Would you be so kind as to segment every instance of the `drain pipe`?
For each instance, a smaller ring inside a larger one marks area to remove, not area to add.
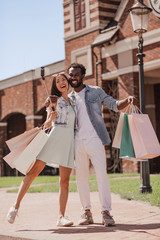
[[[96,59],[96,86],[98,86],[98,63],[99,65],[98,61],[98,57],[94,51],[94,49],[93,51],[94,47],[92,47],[92,52]]]

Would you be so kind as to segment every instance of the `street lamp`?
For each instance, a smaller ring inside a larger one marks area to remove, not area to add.
[[[148,26],[149,15],[152,10],[152,9],[147,6],[143,3],[143,0],[137,0],[137,3],[130,8],[129,10],[133,27],[134,33],[135,31],[138,35],[139,40],[138,43],[138,51],[137,58],[138,56],[139,74],[139,85],[140,105],[140,109],[143,114],[145,111],[144,92],[144,75],[143,62],[143,58],[146,56],[143,52],[143,39],[142,34],[146,32],[147,32]],[[152,192],[152,189],[150,185],[149,165],[149,160],[144,160],[146,161],[140,161],[140,178],[141,182],[139,190],[140,193]]]

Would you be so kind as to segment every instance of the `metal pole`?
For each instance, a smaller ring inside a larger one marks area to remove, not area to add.
[[[143,52],[143,41],[142,34],[139,34],[138,51],[137,58],[138,56],[139,74],[139,85],[140,103],[140,109],[142,113],[145,113],[145,106],[144,89],[144,74],[143,63],[143,59],[145,56],[145,54]],[[151,193],[152,191],[152,189],[150,185],[149,165],[149,161],[147,160],[145,161],[140,161],[140,185],[139,192],[142,193],[147,193],[145,192]]]

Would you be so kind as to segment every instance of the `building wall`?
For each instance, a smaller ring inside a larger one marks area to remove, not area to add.
[[[45,81],[49,90],[51,87],[52,79],[51,75],[63,71],[68,68],[72,62],[78,62],[84,64],[87,69],[85,83],[102,87],[107,93],[118,99],[122,99],[130,95],[134,95],[139,103],[139,80],[137,54],[138,37],[133,31],[128,10],[137,0],[117,0],[111,1],[99,0],[76,0],[80,7],[83,11],[82,15],[77,15],[77,21],[83,20],[80,25],[81,29],[76,30],[74,18],[74,13],[75,9],[73,0],[63,0],[64,12],[65,53],[65,60],[46,66],[48,70],[47,76]],[[5,173],[7,167],[2,159],[8,150],[6,146],[5,141],[10,137],[34,126],[41,125],[45,118],[45,114],[44,101],[47,95],[42,82],[36,72],[41,70],[36,69],[0,82],[0,150],[0,177]],[[150,117],[160,141],[159,115],[160,109],[160,105],[158,92],[160,84],[160,37],[159,33],[160,25],[160,20],[151,12],[149,23],[148,33],[143,34],[144,40],[144,52],[146,55],[144,59],[144,68],[145,92],[147,93],[146,106],[146,110]],[[124,160],[114,160],[118,155],[118,151],[113,149],[111,146],[106,146],[107,163],[109,171],[130,172],[139,172],[139,164]],[[103,114],[107,128],[113,140],[116,123],[119,115],[113,113],[106,108],[103,108]],[[113,38],[107,39],[98,45],[94,46],[92,45],[96,38],[111,30],[117,22],[119,28]],[[160,164],[159,159],[152,159],[150,166],[152,172],[160,172]],[[11,122],[12,117],[21,121],[22,129],[16,128],[16,124],[12,125]],[[148,4],[147,0],[143,2]],[[23,120],[26,124],[22,124]]]
[[[9,150],[5,142],[5,141],[22,133],[26,130],[28,130],[37,126],[41,126],[44,121],[46,117],[46,113],[45,109],[44,102],[48,95],[47,95],[43,81],[40,77],[40,69],[35,69],[34,71],[30,71],[12,78],[7,79],[0,82],[0,176],[9,175],[21,175],[16,171],[11,169],[8,165],[2,158],[9,153]],[[54,74],[65,70],[64,60],[56,63],[49,65],[45,67],[47,76],[46,75],[45,82],[48,90],[50,94],[52,83],[52,74]]]
[[[75,32],[74,25],[74,20],[73,1],[68,1],[67,9],[72,9],[72,13],[68,13],[68,18],[70,15],[70,22],[72,22],[72,31],[65,33],[65,42],[66,56],[65,63],[67,68],[71,62],[76,61],[85,65],[89,68],[92,68],[88,73],[85,79],[87,84],[96,85],[96,84],[104,88],[107,92],[112,81],[116,82],[118,91],[117,96],[121,100],[129,95],[133,95],[136,97],[139,107],[139,73],[137,54],[138,39],[137,35],[133,32],[129,10],[137,1],[136,0],[123,1],[89,1],[88,7],[90,10],[88,24],[85,28]],[[160,21],[153,13],[150,16],[148,32],[143,34],[144,40],[144,52],[146,56],[144,59],[144,66],[145,80],[151,70],[156,71],[160,68],[159,56],[160,52],[160,47],[159,43],[160,39],[159,35]],[[102,44],[101,43],[93,48],[94,54],[93,54],[91,45],[98,36],[103,34],[102,28],[107,29],[112,22],[113,21],[118,21],[119,30],[115,38]],[[139,164],[124,160],[121,162],[121,171],[126,172],[139,172]],[[112,131],[113,131],[111,118],[114,118],[108,110],[104,109],[103,113],[108,131],[110,132],[110,136],[112,137]],[[109,160],[107,163],[109,168],[112,164],[112,151],[110,146],[106,147],[106,153]],[[92,61],[89,63],[87,57],[90,53]],[[93,29],[93,19],[97,29]],[[155,104],[158,109],[158,99]],[[148,0],[143,1],[148,5]],[[66,13],[65,8],[64,10],[64,16]],[[83,54],[83,58],[79,57]],[[91,47],[91,52],[88,51]],[[157,122],[158,118],[154,121]],[[64,29],[65,28],[65,21],[64,24]],[[95,57],[96,53],[97,60]],[[147,109],[148,105],[146,105]]]

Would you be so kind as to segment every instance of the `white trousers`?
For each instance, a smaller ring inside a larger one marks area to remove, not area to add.
[[[111,198],[110,187],[108,178],[106,170],[106,156],[104,147],[100,139],[98,138],[91,138],[83,140],[79,139],[75,139],[75,146],[76,168],[76,172],[77,186],[80,198],[81,203],[84,210],[86,209],[90,209],[91,207],[90,196],[89,184],[88,180],[89,176],[89,159],[90,159],[95,169],[98,186],[99,191],[99,195],[101,206],[102,211],[108,210],[109,212],[111,209]]]

